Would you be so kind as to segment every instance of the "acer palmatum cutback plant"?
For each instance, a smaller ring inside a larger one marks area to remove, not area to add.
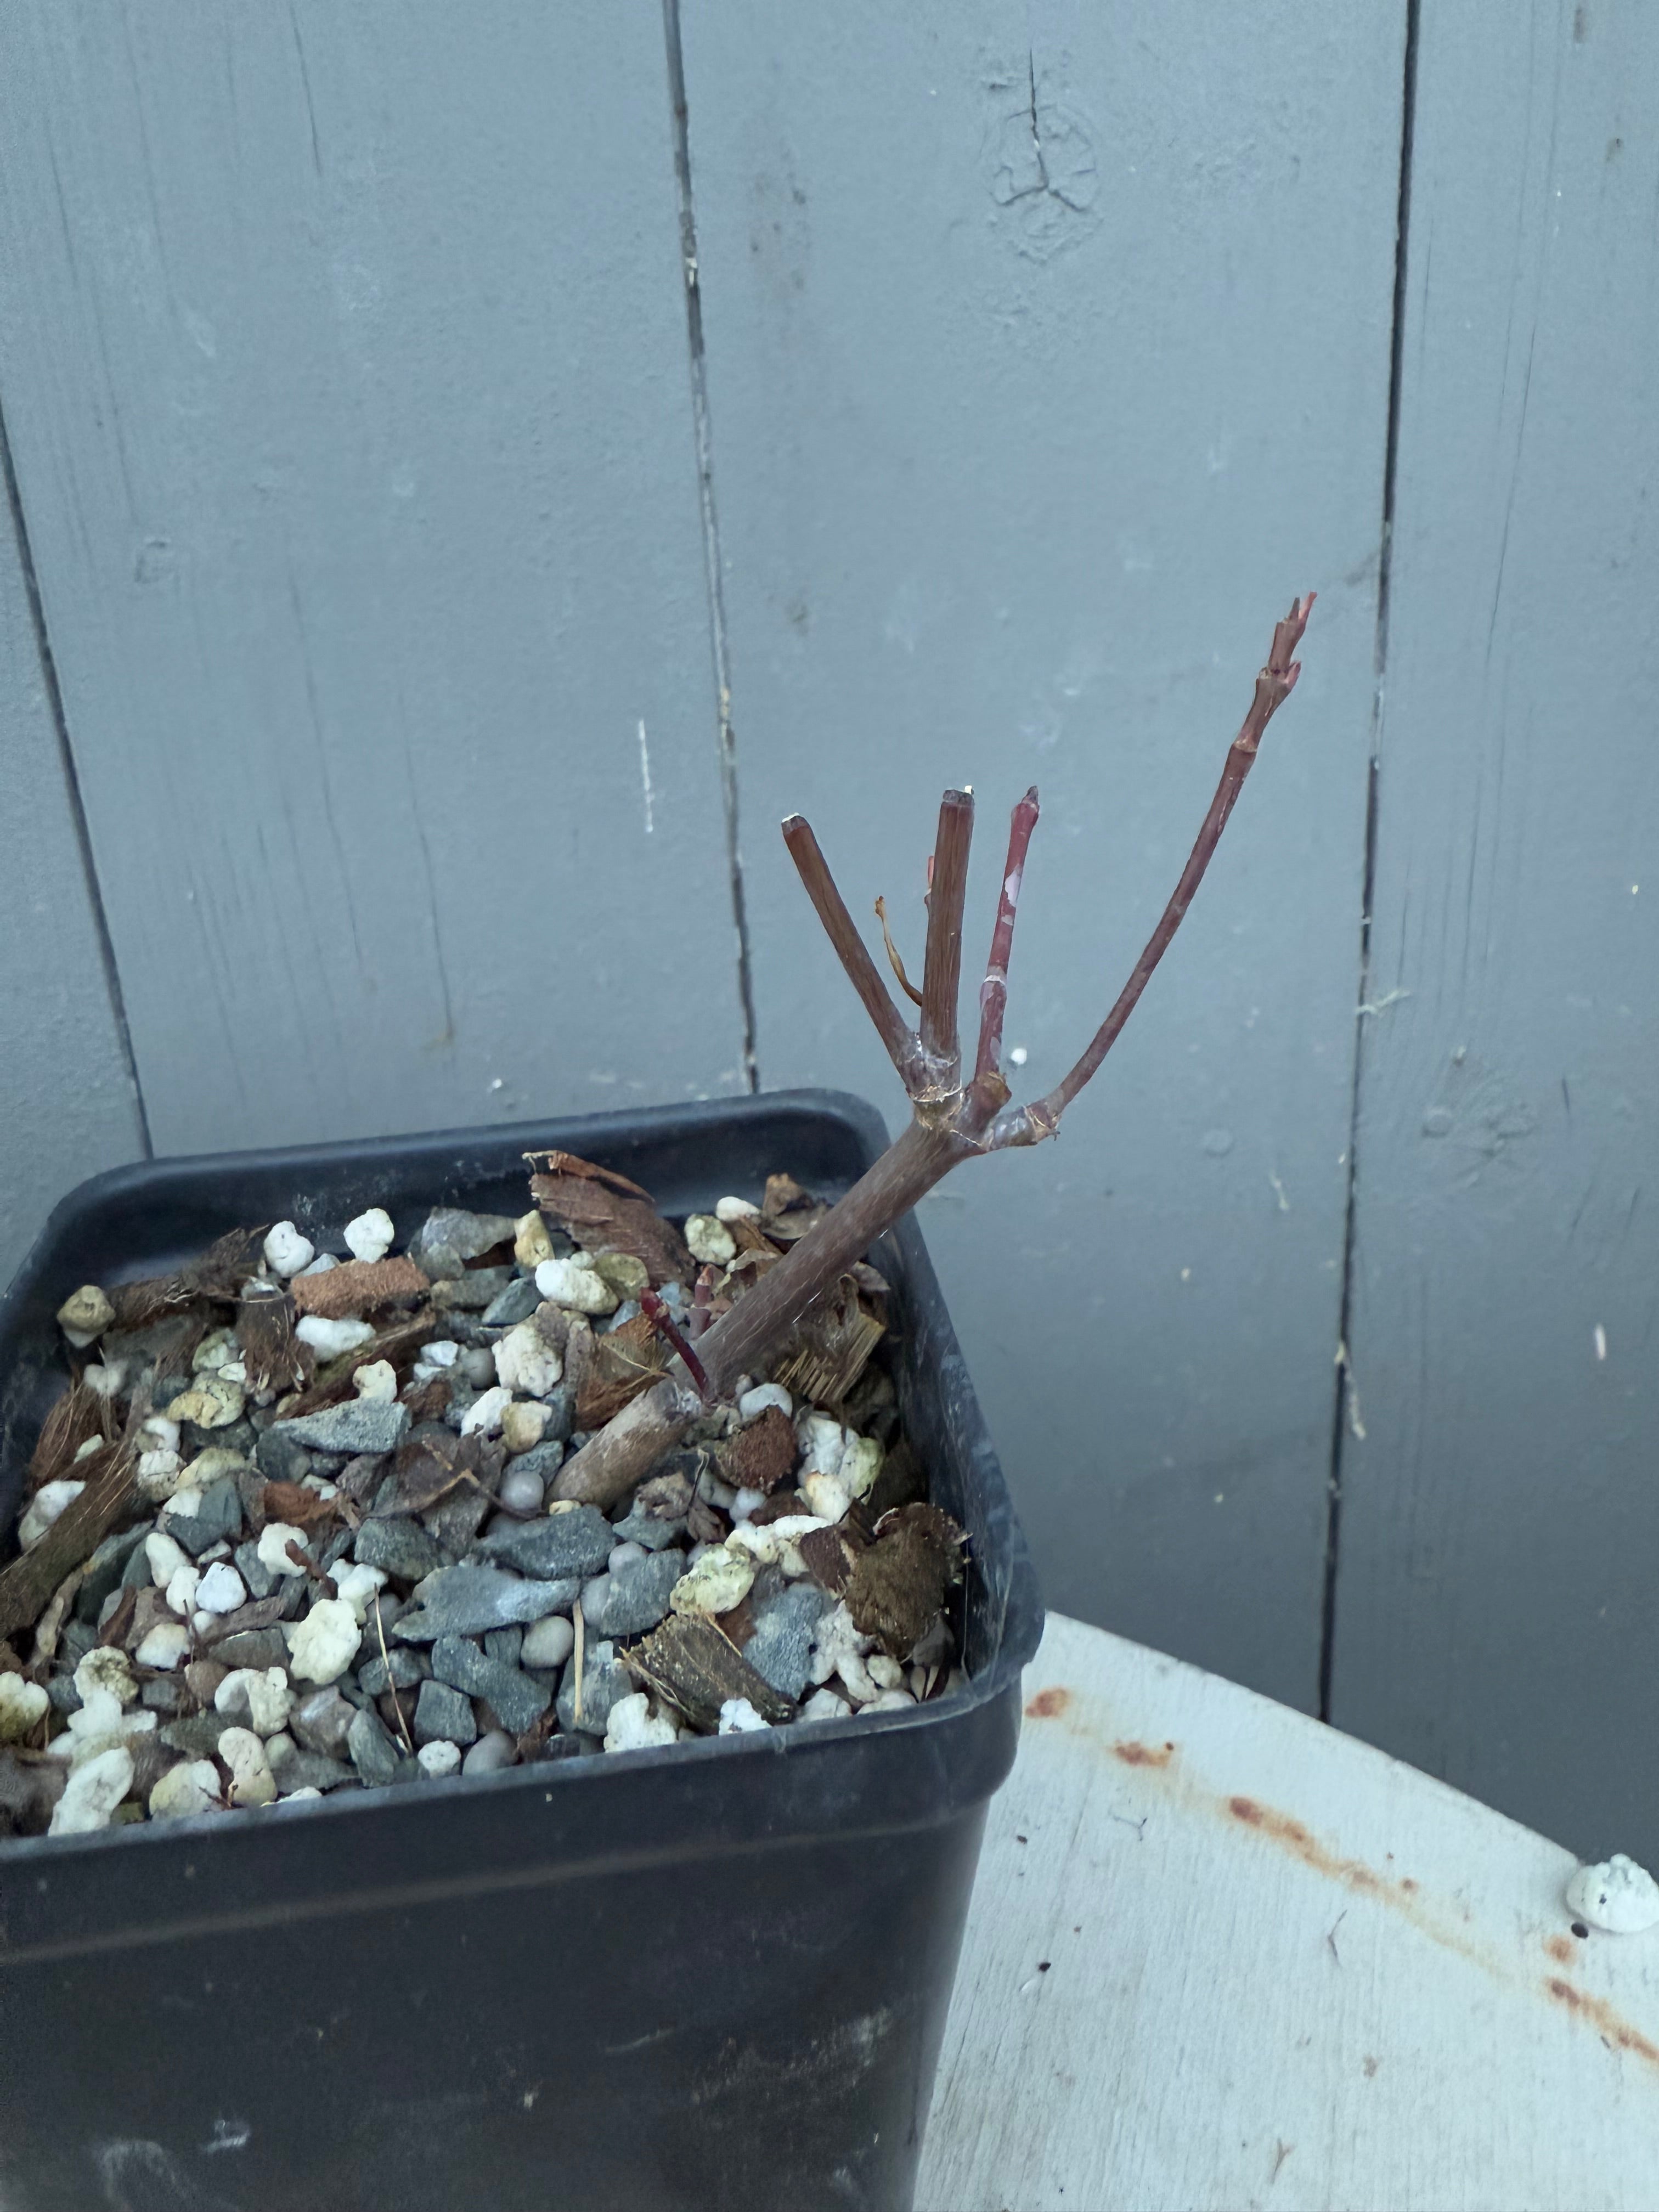
[[[811,1309],[890,1228],[960,1162],[998,1150],[1035,1145],[1055,1134],[1066,1109],[1093,1076],[1127,1020],[1194,897],[1254,761],[1267,724],[1293,689],[1301,668],[1294,657],[1314,602],[1310,592],[1278,623],[1245,720],[1229,749],[1218,788],[1173,893],[1116,1000],[1074,1066],[1045,1097],[1016,1106],[1000,1065],[1009,964],[1028,848],[1039,812],[1035,787],[1015,805],[987,965],[979,993],[980,1024],[972,1073],[964,1079],[958,1024],[963,916],[975,805],[970,792],[948,789],[943,796],[933,854],[921,989],[912,988],[895,953],[894,971],[920,1015],[914,1029],[899,1009],[845,905],[809,823],[798,815],[783,823],[784,839],[828,937],[898,1072],[912,1105],[909,1124],[858,1182],[722,1316],[708,1322],[694,1340],[659,1316],[676,1347],[668,1371],[567,1461],[556,1486],[558,1497],[609,1507],[641,1480],[703,1413],[781,1345]]]

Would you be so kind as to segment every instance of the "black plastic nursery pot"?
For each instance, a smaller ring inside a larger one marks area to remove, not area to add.
[[[377,2212],[902,2212],[908,2207],[987,1805],[1016,1750],[1021,1674],[1042,1624],[1035,1577],[919,1231],[906,1220],[874,1255],[893,1285],[901,1407],[938,1498],[971,1533],[963,1690],[913,1711],[721,1738],[80,1837],[0,1843],[0,2202],[8,2212],[311,2212],[322,2206]],[[367,1206],[385,1206],[404,1241],[434,1203],[521,1212],[527,1150],[556,1145],[625,1171],[678,1217],[784,1169],[825,1195],[847,1188],[885,1142],[874,1110],[840,1093],[800,1092],[552,1123],[146,1164],[94,1179],[62,1202],[0,1309],[0,1512],[9,1523],[40,1421],[64,1381],[55,1309],[80,1284],[164,1272],[234,1225],[287,1217],[326,1242]]]

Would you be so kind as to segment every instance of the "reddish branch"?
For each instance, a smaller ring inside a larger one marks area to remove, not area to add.
[[[930,875],[929,916],[918,1029],[912,1030],[890,995],[842,900],[809,824],[797,815],[784,822],[783,837],[832,945],[903,1081],[913,1106],[909,1126],[843,1198],[690,1346],[674,1331],[677,1359],[664,1379],[637,1398],[565,1464],[557,1495],[609,1505],[641,1479],[680,1438],[711,1396],[723,1396],[782,1343],[816,1300],[958,1161],[999,1149],[1032,1145],[1054,1134],[1065,1109],[1099,1068],[1184,918],[1230,817],[1268,721],[1293,690],[1301,668],[1294,658],[1314,601],[1310,592],[1279,623],[1249,712],[1227,754],[1219,784],[1173,894],[1112,1008],[1075,1065],[1043,1098],[1015,1109],[1000,1066],[1008,969],[1026,856],[1039,810],[1035,787],[1015,806],[985,979],[980,989],[981,1024],[974,1076],[963,1085],[957,1022],[963,915],[974,811],[969,792],[945,793]]]

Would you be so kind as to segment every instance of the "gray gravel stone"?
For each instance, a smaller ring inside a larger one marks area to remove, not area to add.
[[[179,1716],[186,1698],[184,1686],[175,1675],[164,1674],[155,1676],[143,1684],[140,1694],[140,1702],[143,1709],[155,1712],[162,1719],[171,1719]]]
[[[122,1583],[124,1571],[136,1548],[142,1552],[143,1540],[155,1525],[147,1521],[137,1528],[105,1538],[88,1562],[75,1605],[75,1617],[83,1621],[96,1623],[104,1601]]]
[[[545,1712],[551,1700],[549,1692],[516,1668],[487,1656],[473,1642],[459,1637],[441,1638],[433,1647],[434,1676],[459,1692],[485,1699],[506,1729],[516,1736],[524,1733]]]
[[[395,1635],[405,1642],[428,1642],[445,1635],[468,1636],[514,1623],[535,1620],[574,1601],[579,1588],[573,1577],[561,1581],[527,1580],[490,1565],[466,1565],[444,1569],[429,1577],[422,1586],[419,1602],[397,1621]]]
[[[483,1492],[468,1485],[420,1516],[423,1526],[441,1547],[447,1557],[458,1559],[472,1547],[483,1520],[490,1510],[489,1499]]]
[[[377,1652],[357,1670],[357,1679],[364,1692],[376,1698],[391,1689],[411,1688],[428,1677],[432,1670],[425,1655],[407,1645],[391,1645],[384,1661]]]
[[[228,1668],[287,1667],[289,1657],[287,1641],[278,1627],[241,1631],[224,1638],[211,1647],[211,1656]]]
[[[483,1649],[487,1656],[500,1663],[514,1668],[520,1665],[525,1631],[522,1626],[515,1625],[489,1632],[483,1637]]]
[[[543,1401],[549,1407],[550,1419],[543,1441],[543,1449],[554,1441],[565,1446],[574,1431],[575,1393],[568,1384],[561,1384]]]
[[[562,1462],[564,1450],[563,1443],[550,1433],[544,1434],[543,1441],[509,1462],[512,1474],[535,1476],[545,1485],[550,1484]]]
[[[314,1788],[325,1794],[342,1786],[356,1784],[359,1778],[352,1766],[335,1758],[299,1748],[289,1759],[272,1770],[280,1791],[284,1795],[306,1787]]]
[[[192,1515],[177,1514],[169,1510],[160,1515],[157,1528],[173,1538],[186,1553],[196,1558],[216,1543],[234,1538],[242,1524],[242,1501],[234,1478],[227,1474],[210,1485],[203,1493],[200,1510]]]
[[[390,1784],[397,1777],[402,1760],[396,1743],[376,1714],[369,1711],[361,1711],[354,1716],[348,1732],[347,1747],[350,1759],[362,1782],[372,1786]]]
[[[48,1698],[52,1710],[67,1717],[81,1709],[82,1700],[70,1673],[54,1674],[46,1685]]]
[[[414,1714],[413,1732],[417,1747],[444,1740],[465,1747],[477,1740],[478,1731],[469,1698],[458,1689],[435,1678],[422,1683]]]
[[[346,1753],[349,1728],[356,1716],[355,1710],[332,1685],[305,1698],[295,1708],[287,1725],[300,1747],[334,1759]]]
[[[518,1662],[525,1668],[539,1669],[561,1668],[569,1657],[574,1642],[574,1625],[564,1616],[550,1616],[532,1625],[526,1632]]]
[[[210,1711],[171,1722],[160,1728],[160,1742],[193,1759],[212,1758],[216,1754],[219,1735],[232,1723],[222,1715]]]
[[[602,1570],[617,1539],[604,1515],[592,1506],[582,1505],[569,1510],[492,1529],[478,1548],[489,1557],[512,1565],[528,1574],[551,1580],[586,1577]]]
[[[813,1635],[823,1615],[833,1601],[827,1593],[808,1582],[791,1583],[762,1608],[754,1634],[744,1647],[744,1656],[774,1688],[792,1699],[799,1699],[808,1680]]]
[[[483,1314],[509,1285],[514,1279],[511,1269],[504,1266],[469,1270],[434,1283],[431,1300],[434,1309],[441,1314],[446,1310]]]
[[[264,1564],[259,1557],[257,1540],[251,1540],[235,1547],[234,1557],[234,1564],[248,1590],[251,1598],[257,1600],[270,1596],[276,1586],[278,1579]]]
[[[501,1771],[513,1765],[515,1759],[515,1747],[512,1739],[501,1731],[492,1731],[481,1738],[465,1755],[462,1765],[463,1775],[477,1775]]]
[[[601,1637],[622,1638],[640,1634],[659,1624],[668,1610],[670,1592],[685,1571],[685,1554],[673,1550],[651,1553],[628,1561],[614,1571],[588,1584],[580,1596],[584,1619],[590,1632]]]
[[[517,1223],[511,1216],[479,1213],[456,1208],[434,1208],[409,1244],[408,1253],[434,1280],[445,1279],[453,1273],[459,1273],[467,1260],[477,1258],[499,1244],[514,1241]]]
[[[647,1551],[659,1551],[683,1541],[686,1525],[684,1520],[665,1520],[635,1508],[622,1521],[611,1525],[615,1540],[636,1542]]]
[[[150,1586],[153,1577],[146,1553],[141,1542],[129,1555],[123,1566],[118,1587],[143,1589]],[[155,1526],[151,1522],[144,1533],[150,1533]]]
[[[512,1280],[483,1312],[484,1325],[506,1327],[514,1325],[533,1315],[541,1301],[532,1276]]]
[[[394,1450],[403,1441],[410,1425],[409,1408],[399,1402],[357,1399],[275,1425],[262,1437],[259,1449],[264,1453],[273,1437],[285,1436],[294,1442],[321,1451],[348,1455],[382,1454]]]
[[[254,1453],[258,1471],[269,1480],[297,1482],[312,1471],[311,1456],[303,1445],[289,1433],[289,1424],[278,1423],[266,1428],[259,1437]]]
[[[613,1646],[609,1641],[588,1642],[585,1647],[582,1680],[582,1710],[580,1725],[583,1732],[602,1736],[612,1706],[621,1698],[632,1693],[637,1686],[626,1667],[616,1658]],[[557,1699],[557,1715],[561,1726],[568,1732],[575,1729],[575,1667],[574,1657],[566,1668]]]
[[[355,1555],[357,1563],[378,1568],[402,1580],[417,1581],[445,1566],[447,1556],[435,1538],[414,1518],[399,1517],[367,1520],[356,1533]]]

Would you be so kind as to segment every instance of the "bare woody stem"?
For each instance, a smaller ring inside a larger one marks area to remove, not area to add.
[[[941,801],[934,854],[924,965],[920,1037],[923,1053],[929,1063],[930,1089],[941,1093],[953,1093],[959,1085],[961,1061],[958,1028],[962,928],[975,805],[970,791],[947,790]]]
[[[981,989],[981,1027],[975,1066],[976,1078],[996,1071],[1000,1066],[1003,1025],[1007,994],[1007,978],[1019,896],[1030,839],[1040,813],[1036,787],[1031,787],[1012,811],[1008,848],[985,978]]]
[[[800,815],[787,817],[782,826],[782,836],[809,896],[834,949],[908,1090],[915,1079],[918,1042],[897,1009],[841,896],[809,823]]]
[[[1176,886],[1119,997],[1082,1055],[1060,1082],[1040,1101],[1002,1113],[992,1127],[992,1148],[1036,1144],[1054,1133],[1065,1109],[1094,1075],[1122,1030],[1186,913],[1206,870],[1255,758],[1261,735],[1273,714],[1294,688],[1301,666],[1291,658],[1304,632],[1315,594],[1294,601],[1289,615],[1277,625],[1267,663],[1259,672],[1252,704],[1226,757],[1218,786]]]

